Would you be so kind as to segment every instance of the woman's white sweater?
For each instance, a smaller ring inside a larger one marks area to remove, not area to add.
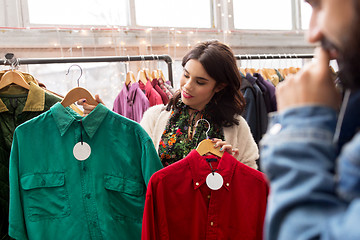
[[[256,161],[259,157],[259,153],[258,148],[253,138],[248,125],[244,118],[238,115],[239,125],[234,125],[230,127],[224,127],[223,129],[225,140],[226,142],[239,150],[239,155],[237,158],[239,161],[255,169],[257,169]],[[152,140],[157,151],[158,151],[160,140],[170,116],[171,112],[166,110],[164,105],[155,105],[147,110],[144,114],[140,124],[150,136]]]

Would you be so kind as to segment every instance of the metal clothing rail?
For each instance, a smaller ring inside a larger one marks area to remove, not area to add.
[[[304,59],[313,58],[314,56],[314,54],[244,54],[240,55],[235,55],[235,58],[238,60],[251,60],[268,59],[266,60],[273,59]]]
[[[13,64],[19,65],[24,64],[22,65],[33,64],[42,64],[65,63],[73,63],[104,62],[119,62],[142,61],[166,61],[168,68],[168,77],[173,87],[172,58],[168,55],[150,55],[128,56],[112,56],[90,57],[77,57],[71,58],[67,57],[61,58],[16,58],[15,59],[13,54],[7,53],[5,60],[0,59],[0,65],[15,65]]]

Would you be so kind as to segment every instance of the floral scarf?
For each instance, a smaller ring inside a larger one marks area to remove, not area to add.
[[[189,154],[191,150],[196,149],[197,145],[203,140],[206,139],[206,132],[208,129],[208,123],[205,121],[199,121],[192,139],[188,136],[192,136],[193,126],[196,124],[195,119],[198,114],[200,114],[200,119],[204,119],[208,120],[211,126],[208,135],[209,139],[214,138],[224,139],[222,127],[218,126],[212,122],[210,117],[206,113],[207,106],[204,110],[195,112],[191,122],[191,119],[189,112],[190,107],[184,104],[181,99],[177,102],[178,110],[171,109],[171,115],[169,119],[160,141],[158,153],[164,167],[184,158]],[[189,126],[190,128],[190,135],[189,132]]]

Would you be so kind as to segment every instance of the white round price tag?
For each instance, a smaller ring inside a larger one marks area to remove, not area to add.
[[[79,142],[74,146],[73,151],[74,156],[77,160],[81,161],[85,160],[90,156],[91,152],[91,147],[85,142]]]
[[[209,174],[206,179],[206,183],[209,188],[213,190],[217,190],[221,188],[223,184],[223,179],[221,175],[219,173],[215,172]]]

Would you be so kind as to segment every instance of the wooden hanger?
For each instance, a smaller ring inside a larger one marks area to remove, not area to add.
[[[153,80],[150,70],[147,68],[142,69],[144,70],[145,74],[145,75],[147,79],[148,80],[152,81]]]
[[[245,76],[246,76],[246,73],[245,68],[241,68],[239,69],[241,73]]]
[[[158,71],[159,78],[160,78],[165,82],[166,81],[162,70],[160,69],[156,70]]]
[[[259,68],[259,72],[264,79],[269,79],[268,73],[266,69],[265,68],[261,68],[260,70]]]
[[[125,83],[127,87],[130,83],[131,86],[131,84],[136,82],[134,74],[132,71],[128,71],[126,75],[126,79]]]
[[[29,90],[30,86],[27,82],[24,76],[20,71],[14,70],[7,70],[3,75],[0,80],[0,89],[2,89],[7,86],[13,84],[15,84]]]
[[[296,74],[297,72],[297,71],[296,67],[289,67],[288,72],[290,74]]]
[[[147,81],[148,81],[145,74],[144,70],[139,70],[137,78],[137,80],[141,82],[145,85],[146,85]]]
[[[208,133],[210,129],[210,124],[206,119],[200,119],[196,122],[195,127],[196,128],[200,120],[203,120],[207,122],[209,126],[208,130],[206,132],[206,139],[202,140],[198,145],[196,149],[196,150],[200,155],[204,155],[208,153],[210,153],[216,156],[221,157],[223,156],[223,152],[222,152],[217,148],[214,147],[214,143],[208,138]]]
[[[75,87],[69,91],[61,102],[61,104],[65,107],[67,107],[79,100],[82,99],[86,99],[86,103],[88,104],[97,106],[98,104],[98,103],[88,90],[84,89],[86,88],[79,87]]]
[[[214,143],[209,139],[205,139],[200,142],[197,147],[196,150],[200,155],[204,155],[208,153],[210,153],[216,156],[221,157],[223,156],[223,152],[222,152],[217,148],[214,147]]]
[[[152,78],[155,79],[159,79],[159,74],[157,70],[153,70],[151,74]]]
[[[79,67],[81,71],[81,75],[80,76],[77,80],[78,83],[78,87],[76,87],[72,89],[69,91],[61,102],[61,104],[65,107],[67,107],[79,100],[82,99],[86,99],[86,103],[88,104],[97,106],[99,104],[98,103],[88,90],[84,89],[86,88],[79,87],[79,80],[81,78],[82,74],[82,69],[79,65],[75,64],[70,66],[66,75],[68,74],[71,67],[73,66],[77,66]]]

